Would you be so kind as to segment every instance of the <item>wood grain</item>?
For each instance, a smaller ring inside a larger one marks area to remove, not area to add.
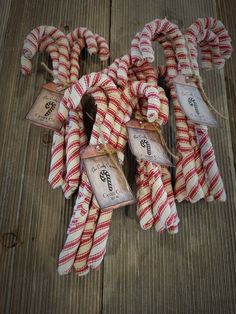
[[[221,20],[228,30],[230,35],[232,39],[232,43],[234,51],[233,57],[229,59],[226,63],[224,72],[226,85],[227,98],[229,117],[230,128],[232,143],[231,141],[234,154],[236,157],[236,130],[235,126],[236,120],[235,110],[236,96],[236,59],[235,55],[236,39],[234,12],[235,12],[235,5],[234,1],[225,2],[223,1],[216,1],[218,15]],[[236,164],[235,157],[234,159],[234,168]]]
[[[1,81],[1,96],[4,104],[1,117],[1,143],[5,149],[1,152],[1,234],[12,232],[16,234],[18,239],[23,242],[20,246],[10,249],[0,247],[1,299],[0,313],[66,313],[100,313],[102,306],[102,279],[103,271],[95,272],[84,278],[79,278],[75,276],[60,277],[57,273],[57,259],[66,235],[66,231],[73,207],[74,200],[65,202],[61,190],[51,190],[47,181],[49,167],[52,132],[31,125],[23,119],[31,105],[33,99],[37,94],[40,86],[47,78],[39,63],[42,59],[46,61],[45,57],[35,58],[33,64],[33,74],[26,78],[21,75],[19,62],[24,38],[31,29],[40,24],[51,24],[57,26],[68,26],[73,29],[78,26],[87,26],[109,39],[109,2],[104,0],[84,2],[72,1],[13,1],[5,41]],[[100,70],[101,66],[96,58],[89,58],[88,62],[83,62],[83,73]],[[16,36],[16,25],[18,28]]]
[[[228,123],[221,121],[222,127],[218,132],[214,130],[210,132],[214,144],[219,165],[222,172],[228,194],[228,201],[224,204],[207,204],[203,202],[194,205],[186,204],[177,204],[181,220],[180,233],[176,236],[171,236],[167,234],[157,235],[154,230],[148,231],[141,231],[133,215],[126,216],[126,211],[115,211],[108,247],[108,253],[105,259],[104,276],[103,313],[110,313],[233,313],[235,308],[235,287],[233,283],[235,279],[235,256],[234,251],[235,233],[231,228],[235,220],[235,190],[233,162],[230,135],[230,129]],[[111,48],[118,56],[127,52],[130,46],[130,39],[147,21],[151,21],[156,17],[167,17],[184,29],[200,17],[209,15],[216,16],[216,8],[213,1],[118,1],[112,1],[112,9]],[[227,99],[223,71],[219,72],[214,71],[203,75],[205,80],[208,93],[216,107],[227,115]],[[134,176],[129,170],[130,163],[128,162],[127,168],[129,176]]]
[[[235,119],[235,78],[236,54],[228,61],[225,70],[208,72],[203,74],[208,94],[216,108],[228,116],[230,122],[221,121],[221,130],[209,130],[228,195],[228,202],[220,204],[207,204],[203,201],[193,205],[185,203],[177,205],[181,220],[180,233],[175,236],[156,234],[154,230],[142,231],[136,221],[135,206],[115,210],[104,264],[98,273],[94,271],[84,278],[80,278],[74,275],[60,277],[56,271],[58,255],[65,239],[67,226],[71,215],[74,199],[65,202],[61,190],[52,190],[47,182],[52,134],[51,132],[29,124],[24,118],[40,86],[49,79],[40,65],[41,60],[47,62],[47,56],[35,57],[33,64],[33,75],[24,78],[20,73],[20,56],[24,37],[35,26],[45,24],[58,26],[62,29],[70,30],[78,26],[85,26],[109,39],[113,59],[128,52],[133,35],[143,27],[145,23],[157,17],[162,18],[166,16],[184,29],[201,16],[220,16],[228,28],[233,40],[236,41],[234,16],[235,4],[233,0],[227,1],[227,5],[221,0],[213,1],[161,0],[155,1],[145,0],[56,0],[20,0],[0,0],[0,48],[0,90],[1,94],[0,139],[2,149],[0,155],[0,240],[0,313],[7,314],[59,314],[70,313],[91,314],[100,313],[109,314],[156,313],[235,313],[236,278],[235,229],[236,220],[234,156],[232,146],[236,140],[234,124]],[[95,56],[82,61],[82,73],[97,71],[103,67]],[[135,160],[129,151],[126,160],[126,175],[134,188]],[[169,126],[165,132],[170,144],[174,144],[173,126]],[[159,64],[163,60],[161,52],[155,44],[156,58]]]

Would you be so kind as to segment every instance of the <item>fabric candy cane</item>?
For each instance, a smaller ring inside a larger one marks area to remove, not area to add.
[[[112,130],[114,127],[120,101],[120,95],[115,85],[106,75],[98,73],[93,73],[83,77],[66,92],[65,101],[61,102],[59,113],[60,118],[65,121],[68,117],[68,109],[76,110],[80,103],[82,97],[88,89],[94,86],[100,87],[107,95],[108,101],[108,107],[103,122],[100,127],[101,132],[104,132],[104,136],[99,136],[98,143],[104,139],[106,144],[108,144],[115,149],[117,145],[117,141],[113,135]],[[89,206],[92,196],[90,184],[84,172],[83,172],[81,185],[79,189],[78,200],[74,210],[75,212],[73,219],[78,219],[77,223],[70,227],[69,233],[65,244],[59,258],[59,266],[58,270],[60,274],[68,273],[72,268],[81,239],[82,233],[84,229],[89,210]],[[86,188],[88,202],[86,202],[86,208],[81,207],[84,205],[83,186]],[[119,131],[120,127],[118,124],[116,131]]]
[[[131,43],[131,54],[133,63],[138,63],[143,60],[147,60],[147,61],[152,63],[154,60],[154,52],[152,48],[151,41],[156,39],[158,36],[163,35],[171,41],[175,43],[175,47],[176,55],[179,61],[179,66],[181,69],[182,74],[190,74],[190,66],[189,61],[187,55],[187,50],[186,50],[184,38],[177,25],[169,21],[165,18],[166,19],[157,19],[145,25],[144,29],[142,31],[137,37],[136,41]],[[138,49],[140,51],[137,53]]]
[[[109,68],[104,70],[113,80],[122,91],[126,86],[126,85],[130,80],[135,81],[140,81],[142,80],[147,82],[152,85],[156,86],[156,74],[152,66],[147,62],[143,62],[143,64],[142,65],[138,67],[132,64],[132,60],[130,55],[124,55],[123,57],[115,59],[115,61],[108,67]]]
[[[131,64],[131,59],[129,55],[125,55],[124,57],[115,60],[114,64],[112,67],[112,71],[111,75],[116,84],[122,87],[126,85],[128,80],[130,79],[129,72],[132,68],[132,72],[137,74],[134,77],[132,73],[132,80],[145,80],[155,86],[157,85],[156,78],[156,74],[153,69],[148,62],[143,62],[141,66],[138,67]],[[151,210],[152,210],[151,193],[150,185],[147,176],[144,172],[144,165],[142,165],[142,169],[137,169],[138,174],[137,177],[137,182],[138,188],[141,184],[141,186],[137,191],[137,198],[138,204],[137,213],[140,218],[140,222],[143,228],[146,229],[151,227],[153,223],[153,216]],[[125,99],[124,101],[129,102],[129,97],[132,98],[132,97],[128,92],[128,96],[125,91],[122,95]],[[146,208],[140,211],[140,206]],[[176,208],[174,208],[174,204],[173,209],[176,213]],[[168,109],[168,105],[163,107]],[[171,185],[168,190],[172,190]],[[159,112],[160,116],[162,115],[162,112]],[[178,223],[176,218],[176,220],[176,226]],[[174,228],[177,233],[177,228]],[[169,183],[166,181],[167,185]],[[146,162],[142,162],[143,164]]]
[[[220,68],[224,66],[225,60],[231,56],[232,50],[231,40],[227,31],[221,21],[208,17],[199,19],[188,28],[185,35],[190,54],[190,58],[194,75],[199,78],[199,71],[197,57],[197,49],[199,44],[202,54],[201,59],[203,68],[208,69],[213,67]],[[201,155],[203,162],[203,166],[207,175],[210,187],[210,191],[215,200],[222,201],[226,201],[226,195],[223,182],[217,165],[214,150],[210,139],[208,135],[207,127],[199,125],[196,125],[195,130],[197,138],[201,151]]]
[[[55,133],[54,145],[52,149],[52,156],[49,177],[49,181],[53,188],[56,188],[62,186],[63,191],[66,198],[70,198],[71,196],[78,187],[80,176],[80,153],[87,144],[87,139],[83,123],[82,108],[81,108],[76,112],[70,111],[68,123],[68,128],[69,132],[61,132],[61,134]],[[90,54],[94,54],[97,51],[102,61],[103,60],[109,57],[109,50],[105,39],[97,34],[94,35],[92,32],[84,28],[78,28],[67,35],[71,48],[71,52],[70,57],[71,57],[70,80],[73,81],[77,79],[79,71],[79,64],[78,62],[81,51],[86,45]],[[67,136],[68,142],[64,142]],[[77,117],[78,114],[81,117]]]
[[[83,48],[86,46],[90,55],[97,53],[101,61],[106,61],[109,57],[109,48],[105,38],[97,34],[93,34],[89,29],[82,27],[78,27],[72,32],[67,35],[70,44],[71,50],[70,58],[71,60],[70,77],[70,81],[73,82],[77,80],[79,76],[79,68],[80,70],[79,61],[79,57]]]
[[[57,84],[59,83],[58,76],[59,58],[59,52],[57,43],[50,37],[45,37],[40,43],[39,48],[39,52],[41,52],[45,51],[49,54],[52,61],[53,74],[54,78],[54,82]]]
[[[167,76],[168,83],[170,84],[170,90],[171,96],[173,103],[175,115],[176,131],[176,148],[180,155],[179,160],[176,165],[176,171],[177,175],[175,188],[176,198],[179,202],[185,200],[183,199],[193,202],[199,201],[200,199],[208,196],[208,191],[206,195],[205,195],[201,185],[200,180],[198,174],[196,163],[196,157],[199,157],[195,154],[199,151],[194,150],[191,144],[191,137],[188,122],[186,117],[182,111],[179,103],[177,97],[176,91],[174,86],[172,83],[173,78],[178,75],[178,68],[177,64],[176,55],[172,47],[172,43],[169,41],[165,41],[164,37],[160,37],[159,40],[164,50],[164,54],[166,58]]]
[[[45,50],[51,55],[54,77],[54,83],[59,84],[67,84],[69,71],[69,44],[65,35],[58,29],[52,26],[39,26],[31,31],[26,37],[24,42],[23,53],[21,59],[21,70],[23,74],[30,74],[32,70],[32,60],[37,51],[43,52]],[[63,175],[65,168],[64,164],[65,154],[65,145],[64,138],[66,135],[66,128],[62,128],[61,132],[54,132],[52,148],[52,158],[49,181],[54,188],[63,184]]]
[[[99,215],[100,209],[95,197],[93,196],[91,207],[89,210],[88,216],[83,233],[81,237],[81,241],[78,249],[74,263],[74,268],[77,274],[81,276],[87,274],[89,271],[88,259],[93,243],[93,239],[94,235],[97,225],[97,220]],[[94,124],[90,142],[91,145],[97,145],[99,137],[100,129],[100,124],[103,123],[107,109],[108,104],[106,94],[99,88],[95,88],[90,94],[94,99],[97,106],[97,110],[96,119]]]
[[[163,184],[160,169],[156,164],[146,161],[138,161],[137,172],[137,214],[139,218],[140,224],[143,229],[151,228],[154,223],[157,232],[171,228],[177,230],[173,225],[174,223],[178,226],[176,210],[172,197],[171,202],[169,202],[168,195]],[[145,96],[148,100],[147,111],[145,115],[150,122],[156,121],[159,125],[167,122],[168,118],[168,102],[163,90],[159,87],[156,89],[143,82],[133,82],[127,87],[122,95],[123,101],[128,104],[135,97],[137,98]],[[148,112],[155,109],[155,115],[150,115]],[[168,190],[170,187],[166,179],[166,187],[168,184]],[[167,224],[167,220],[172,223],[169,225]],[[169,217],[173,215],[173,219]]]
[[[30,32],[26,37],[23,48],[23,52],[21,58],[21,70],[24,75],[30,74],[32,70],[32,59],[36,53],[39,49],[40,42],[46,37],[52,38],[58,46],[59,57],[58,74],[58,78],[61,84],[68,84],[68,74],[70,65],[69,58],[69,43],[67,37],[58,28],[51,26],[47,26],[43,25],[38,27],[37,27]]]
[[[185,44],[185,40],[182,34],[176,25],[164,19],[165,20],[156,20],[146,25],[140,36],[139,45],[142,58],[146,58],[150,61],[154,61],[154,54],[151,45],[151,40],[158,40],[163,43],[166,60],[166,64],[168,71],[168,75],[171,79],[178,74],[178,70],[180,70],[182,74],[192,74],[187,51]],[[204,193],[200,184],[195,162],[196,153],[191,145],[191,140],[189,134],[188,124],[185,116],[182,112],[177,99],[175,88],[172,85],[171,90],[171,95],[174,102],[174,106],[176,121],[176,138],[177,148],[181,155],[181,161],[177,162],[177,168],[181,167],[181,171],[177,169],[178,176],[177,178],[181,181],[176,182],[177,190],[177,197],[178,201],[185,199],[195,202],[204,197]],[[178,188],[179,182],[180,182],[181,189],[184,185],[186,188],[186,192],[181,190],[180,194]],[[171,80],[169,80],[169,84],[173,85]],[[131,56],[132,54],[132,46],[131,48]]]
[[[188,28],[185,33],[185,37],[187,41],[189,48],[193,66],[195,71],[199,76],[199,70],[197,58],[198,58],[198,53],[197,49],[199,48],[200,52],[200,62],[202,68],[208,70],[214,68],[220,69],[224,66],[225,62],[232,54],[232,50],[231,39],[225,27],[222,22],[214,18],[210,17],[200,18]]]
[[[203,148],[202,144],[199,147],[200,141],[196,139],[196,132],[199,127],[201,130],[201,126],[195,126],[191,121],[187,119],[185,124],[188,130],[186,128],[185,136],[188,132],[189,137],[188,138],[193,149],[192,153],[194,156],[196,173],[198,176],[199,187],[197,200],[202,194],[204,198],[208,201],[212,201],[214,196],[214,200],[225,200],[225,193],[223,185],[217,165],[215,160],[213,148],[209,139],[208,146],[208,152],[211,156],[210,160],[211,168],[211,175],[209,172],[209,167],[206,167],[206,163],[204,159],[206,158],[207,154],[204,157]],[[184,170],[184,158],[181,164],[177,162],[177,168],[176,185],[175,189],[176,193],[176,196],[179,201],[186,199],[191,201],[195,201],[191,195],[191,190],[186,194],[183,188],[186,183],[187,187],[189,177]],[[176,95],[172,94],[173,98],[175,102],[176,122],[176,128],[180,130],[181,126],[183,129],[183,117],[181,111],[176,102]],[[186,142],[186,137],[182,139]],[[183,134],[183,130],[179,133]],[[196,181],[197,183],[197,177],[195,175]],[[196,191],[192,190],[192,194]],[[172,71],[173,71],[173,66],[171,67]],[[211,189],[214,186],[215,189]],[[213,179],[213,184],[211,182]],[[181,143],[181,140],[178,142]],[[218,189],[216,193],[217,187]],[[206,136],[205,141],[206,143]],[[173,91],[174,94],[174,88]]]
[[[102,211],[100,214],[94,235],[92,247],[88,259],[88,266],[93,269],[97,269],[101,263],[103,259],[106,252],[106,247],[110,228],[111,224],[113,210],[111,208],[110,210]],[[114,133],[114,137],[117,138],[117,144],[116,148],[118,151],[117,155],[118,155],[119,160],[123,161],[123,151],[125,146],[127,142],[127,137],[125,125],[125,121],[127,113],[127,110],[132,110],[130,106],[128,108],[126,105],[121,99],[118,105],[119,106],[119,110],[116,116],[114,126],[120,125],[119,131],[116,127],[113,127],[111,137]]]
[[[95,34],[95,39],[97,43],[98,47],[98,54],[101,61],[107,61],[110,55],[109,47],[107,42],[104,37],[100,36],[99,34]]]

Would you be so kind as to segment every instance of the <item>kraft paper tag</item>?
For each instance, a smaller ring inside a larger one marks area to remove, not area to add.
[[[137,120],[131,120],[126,124],[128,133],[128,140],[130,148],[132,152],[138,160],[146,160],[151,162],[155,162],[159,164],[168,166],[172,166],[172,164],[162,145],[161,146],[160,138],[157,132],[154,127],[150,124],[141,122]]]
[[[62,128],[62,122],[58,119],[57,115],[59,107],[60,102],[63,96],[62,92],[57,91],[56,84],[52,83],[48,83],[43,85],[38,96],[35,101],[32,107],[28,113],[26,117],[30,122],[36,125],[53,130],[58,131]]]
[[[182,109],[185,113],[187,117],[195,123],[212,127],[219,127],[218,123],[212,113],[209,109],[201,94],[200,90],[194,82],[186,82],[186,77],[182,75],[178,75],[174,80],[174,82],[176,89],[177,95],[180,105]]]
[[[113,158],[117,161],[115,165],[111,157],[103,152],[101,154],[97,148],[97,147],[89,145],[84,151],[81,156],[91,185],[96,198],[101,209],[103,210],[113,208],[111,209],[122,207],[135,202],[135,199],[124,174],[121,168],[118,164],[118,160],[116,154],[113,154]],[[119,168],[118,170],[117,165]]]

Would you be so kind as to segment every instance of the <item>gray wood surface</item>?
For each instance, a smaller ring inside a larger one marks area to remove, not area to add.
[[[194,205],[185,203],[178,205],[181,222],[179,235],[173,236],[156,234],[154,230],[144,232],[140,228],[136,220],[134,207],[115,210],[105,260],[99,272],[92,271],[88,276],[79,278],[74,275],[61,277],[56,273],[57,259],[65,238],[74,200],[65,201],[60,190],[51,190],[47,181],[50,157],[52,132],[30,125],[24,118],[41,84],[48,79],[40,65],[41,60],[48,61],[45,56],[35,57],[33,65],[33,74],[26,78],[21,75],[19,61],[24,37],[34,27],[41,24],[53,25],[72,29],[79,25],[88,27],[109,39],[113,59],[128,52],[132,36],[142,28],[145,23],[157,17],[162,18],[166,16],[184,29],[199,17],[211,15],[220,17],[226,25],[234,41],[236,41],[234,15],[235,5],[233,0],[225,2],[221,0],[214,1],[172,0],[91,0],[87,1],[77,0],[20,0],[0,0],[0,47],[0,90],[1,94],[0,137],[1,144],[0,171],[0,313],[6,314],[103,313],[110,314],[123,313],[235,313],[236,278],[235,227],[236,222],[235,205],[235,182],[234,159],[236,135],[234,123],[235,117],[235,82],[236,54],[229,60],[225,70],[208,72],[203,75],[208,93],[216,108],[228,116],[230,121],[221,121],[222,129],[210,131],[211,136],[228,195],[228,201],[224,204],[200,202]],[[83,63],[83,73],[98,70],[102,67],[94,57]],[[133,178],[134,159],[128,158],[126,165],[126,172],[131,182]],[[170,141],[174,138],[169,134]]]

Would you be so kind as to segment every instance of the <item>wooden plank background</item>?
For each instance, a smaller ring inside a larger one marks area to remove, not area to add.
[[[235,313],[236,278],[235,229],[236,222],[234,157],[236,153],[235,102],[236,54],[229,60],[224,70],[204,73],[207,91],[216,108],[230,117],[228,121],[221,121],[222,129],[210,131],[219,165],[226,185],[228,199],[225,204],[199,202],[194,205],[185,203],[178,206],[181,222],[179,235],[173,236],[156,234],[154,230],[143,232],[136,221],[134,206],[115,211],[105,261],[99,272],[92,271],[88,276],[80,278],[73,275],[60,277],[56,272],[57,258],[64,241],[67,227],[71,214],[74,200],[65,201],[61,191],[50,189],[47,180],[52,135],[49,131],[30,125],[24,118],[41,84],[48,79],[40,65],[41,60],[47,61],[46,57],[39,56],[34,59],[33,74],[25,79],[20,73],[20,56],[24,37],[34,27],[41,24],[53,25],[68,29],[72,29],[79,25],[84,26],[106,37],[109,42],[113,59],[128,52],[133,35],[143,27],[145,23],[158,17],[162,18],[166,16],[184,29],[199,17],[212,16],[221,18],[227,27],[235,43],[236,39],[234,11],[236,7],[234,0],[226,1],[160,0],[87,0],[0,0],[1,17],[0,22],[0,89],[1,93],[0,138],[2,148],[0,158],[0,241],[0,313],[7,314],[102,313],[106,314],[171,313]],[[83,61],[83,73],[100,70],[102,66],[95,57]],[[129,157],[126,163],[126,172],[131,181],[134,160]],[[174,136],[168,135],[170,142]]]

